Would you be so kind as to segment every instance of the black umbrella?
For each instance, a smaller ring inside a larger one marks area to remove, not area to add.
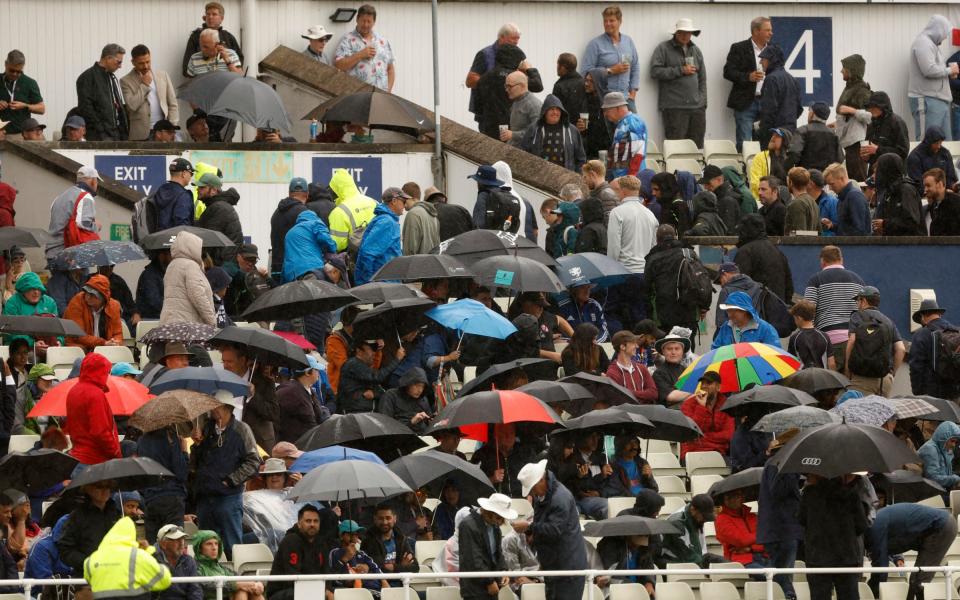
[[[411,487],[385,466],[370,462],[357,460],[344,460],[323,465],[314,469],[305,475],[289,492],[288,499],[297,502],[319,501],[340,502],[353,500],[370,501],[383,499],[412,491]]]
[[[314,279],[289,282],[266,292],[254,300],[241,316],[249,321],[264,321],[285,320],[318,313],[332,311],[358,301],[358,298],[346,290],[328,282]]]
[[[922,463],[922,459],[901,440],[886,430],[871,425],[844,423],[837,423],[801,431],[776,454],[770,460],[779,467],[781,472],[792,473],[811,473],[827,478],[834,478],[846,474],[861,471],[884,473],[900,469],[906,464]]]
[[[140,338],[139,342],[147,345],[161,343],[180,342],[186,345],[205,343],[217,333],[218,329],[208,324],[187,322],[168,322],[149,331]]]
[[[736,490],[743,490],[744,494],[744,502],[750,502],[758,499],[759,495],[759,488],[761,481],[764,467],[753,467],[728,476],[722,480],[712,484],[707,493],[717,502],[722,501],[723,494]]]
[[[656,535],[678,535],[682,533],[673,521],[630,515],[624,515],[597,521],[588,521],[584,526],[583,535],[591,537],[619,537],[639,535],[643,536]]]
[[[116,265],[122,263],[148,259],[139,245],[129,241],[113,241],[95,240],[67,248],[58,253],[52,262],[54,268],[65,270]]]
[[[762,408],[770,410],[802,405],[812,405],[817,403],[816,399],[806,392],[793,388],[775,385],[762,385],[753,387],[747,390],[728,396],[721,410],[732,414],[758,405]]]
[[[70,482],[66,489],[73,489],[103,481],[113,481],[118,489],[122,491],[132,491],[159,485],[164,479],[171,479],[176,476],[160,464],[152,459],[144,457],[131,457],[127,458],[112,459],[102,463],[89,466]]]
[[[593,399],[570,407],[569,413],[578,416],[591,410],[596,402],[602,402],[612,406],[618,406],[624,404],[634,404],[636,400],[631,391],[604,376],[593,375],[584,371],[576,374],[564,377],[559,381],[576,383],[586,388],[593,395]]]
[[[250,382],[219,365],[210,367],[188,367],[176,369],[156,369],[152,371],[142,380],[143,384],[150,388],[152,394],[161,394],[166,391],[183,390],[192,391],[213,396],[220,390],[224,390],[235,396],[245,396],[250,394]],[[151,376],[159,371],[159,375]]]
[[[496,378],[517,368],[526,370],[528,368],[542,365],[547,363],[554,362],[549,359],[539,358],[523,358],[504,363],[494,364],[473,379],[465,383],[458,393],[458,398],[478,391],[482,391],[487,386]]]
[[[517,390],[527,393],[539,399],[548,404],[579,401],[593,398],[592,394],[583,386],[575,383],[570,383],[555,381],[534,381],[517,388]]]
[[[326,421],[308,430],[296,442],[297,449],[308,451],[335,445],[340,445],[375,453],[383,459],[388,461],[426,446],[424,442],[407,426],[387,416],[377,413],[355,413],[344,415],[335,415]]]
[[[242,74],[228,71],[214,71],[190,79],[178,88],[178,97],[187,101],[211,115],[221,116],[246,123],[256,128],[277,129],[289,132],[292,126],[281,98],[272,86],[253,77],[246,77]]]
[[[646,437],[654,428],[653,423],[644,416],[624,411],[617,408],[593,410],[579,417],[569,419],[564,422],[564,429],[555,431],[552,435],[564,435],[570,432],[596,431],[605,435],[615,435],[631,434],[641,437]]]
[[[0,248],[7,249],[13,246],[26,247],[43,247],[53,239],[46,230],[36,228],[12,226],[0,227]]]
[[[894,400],[898,398],[917,398],[925,401],[935,407],[935,411],[915,417],[918,419],[932,421],[943,421],[960,422],[960,406],[954,401],[938,398],[927,395],[913,395],[911,396],[897,396],[893,398]]]
[[[887,495],[887,505],[898,502],[907,503],[919,502],[928,498],[947,493],[945,489],[935,481],[924,478],[920,473],[904,469],[900,469],[890,473],[878,474],[870,479],[877,490],[881,490]]]
[[[31,494],[46,490],[59,483],[70,478],[73,470],[78,463],[77,459],[65,453],[51,449],[36,449],[25,452],[17,452],[8,454],[0,459],[0,489],[14,487]]]
[[[454,255],[465,265],[469,266],[481,259],[493,256],[519,256],[535,260],[549,266],[556,266],[556,261],[542,248],[522,235],[499,231],[476,229],[443,241],[430,253]]]
[[[479,260],[472,265],[477,280],[482,286],[506,288],[516,291],[534,292],[538,291],[554,293],[564,292],[565,288],[555,273],[542,263],[532,259],[519,256],[494,256]]]
[[[204,248],[228,248],[236,246],[229,238],[219,231],[190,226],[178,226],[147,235],[140,242],[140,246],[146,251],[167,249],[171,248],[178,234],[185,231],[200,237]]]
[[[22,316],[0,315],[0,333],[7,334],[22,334],[34,336],[83,336],[87,335],[75,321],[49,316]]]
[[[373,281],[419,281],[431,279],[456,278],[473,278],[475,273],[454,256],[442,254],[420,254],[396,257],[379,269],[373,277]]]
[[[804,391],[810,394],[814,394],[820,391],[835,389],[843,389],[850,385],[850,380],[840,373],[827,369],[814,367],[802,369],[780,381],[779,384],[785,386]]]
[[[368,304],[378,304],[388,300],[414,298],[425,298],[426,296],[418,290],[403,284],[388,282],[371,282],[350,289],[350,293],[360,300],[360,302]]]
[[[632,273],[625,268],[622,263],[609,257],[605,254],[593,252],[582,252],[561,257],[557,259],[558,266],[557,271],[561,282],[568,287],[577,285],[590,284],[606,287],[619,284],[625,281]]]
[[[433,130],[433,122],[414,104],[398,96],[378,90],[357,92],[343,96],[333,98],[318,106],[304,116],[305,120],[317,119],[326,123],[347,123],[366,126],[370,128],[392,130],[416,136],[423,132]]]
[[[433,450],[412,454],[398,458],[387,465],[389,469],[397,475],[413,489],[418,489],[440,480],[453,479],[462,493],[474,498],[495,491],[489,479],[480,467],[464,460],[455,455]]]
[[[436,306],[436,303],[428,298],[408,298],[397,300],[388,300],[371,309],[359,313],[354,320],[354,337],[358,339],[378,339],[390,335],[399,338],[401,334],[410,332],[425,324],[427,320],[425,313]]]
[[[685,442],[694,440],[703,436],[701,429],[694,421],[677,409],[671,409],[661,405],[651,404],[640,405],[632,404],[622,404],[616,407],[620,410],[644,416],[653,423],[655,429],[646,438],[675,442]]]
[[[291,364],[309,366],[305,353],[301,348],[272,332],[258,328],[242,328],[231,326],[223,329],[210,340],[211,346],[220,343],[241,344],[247,346],[247,355],[262,363],[283,366]]]

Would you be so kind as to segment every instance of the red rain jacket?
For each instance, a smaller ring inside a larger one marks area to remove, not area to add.
[[[66,433],[70,436],[73,446],[69,453],[81,463],[88,465],[99,464],[111,459],[121,457],[118,434],[113,414],[105,394],[107,381],[112,365],[108,359],[100,354],[90,353],[82,361],[78,383],[72,388],[67,396],[67,411]]]

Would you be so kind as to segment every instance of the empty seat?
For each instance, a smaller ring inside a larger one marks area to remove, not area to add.
[[[665,582],[685,582],[693,588],[699,587],[699,584],[706,579],[705,575],[699,571],[699,566],[694,563],[667,563],[666,568]],[[697,573],[686,574],[670,573],[677,570],[697,570]],[[659,596],[659,592],[655,595]]]
[[[584,589],[582,595],[582,600],[604,600],[605,598],[604,594],[602,590],[598,585],[594,584],[585,584]]]
[[[860,581],[858,584],[858,595],[860,600],[875,600],[875,597],[871,588],[866,582]]]
[[[373,600],[373,596],[370,590],[363,588],[339,588],[334,591],[334,600]]]
[[[380,597],[381,600],[419,600],[419,597],[414,589],[401,587],[395,579],[390,585],[396,585],[396,587],[384,588],[381,590]]]
[[[945,583],[941,580],[940,582],[924,583],[923,586],[923,596],[924,600],[946,600],[947,597],[946,592]],[[952,598],[957,596],[955,589],[951,595]]]
[[[761,152],[761,146],[759,141],[744,141],[742,144],[742,154],[743,160],[747,167],[748,172],[753,157]]]
[[[132,364],[134,361],[134,357],[130,348],[126,346],[98,346],[94,348],[94,352],[104,356],[114,364],[122,362],[127,362]]]
[[[645,586],[639,583],[621,583],[619,584],[611,584],[609,587],[609,595],[608,600],[649,600],[649,595]]]
[[[696,600],[693,590],[686,582],[665,582],[657,584],[655,590],[657,600]]]
[[[698,177],[702,174],[703,167],[698,160],[690,158],[667,158],[666,161],[665,172],[674,173],[681,171],[686,171]]]
[[[740,570],[745,572],[739,573],[709,573],[710,580],[714,582],[726,581],[731,582],[736,582],[737,586],[742,585],[742,582],[749,580],[749,576],[745,571],[744,565],[738,562],[725,562],[723,563],[712,563],[708,566],[710,571],[723,569],[726,570]]]
[[[706,164],[715,166],[721,169],[728,167],[731,167],[742,175],[744,172],[744,168],[740,158],[710,157],[712,158],[707,159]]]
[[[951,153],[954,158],[955,162],[960,154],[960,141],[955,140],[951,141],[944,140],[942,143],[942,147],[946,149]]]
[[[676,497],[664,497],[665,504],[659,511],[658,517],[665,518],[674,513],[684,509],[686,505],[686,501],[682,498]]]
[[[508,585],[504,587],[500,588],[498,595],[498,600],[518,600],[516,595]],[[413,600],[417,600],[415,597]]]
[[[767,582],[747,581],[744,586],[744,600],[767,600]],[[772,584],[774,587],[773,600],[787,600],[781,587],[778,583],[774,582]]]
[[[704,140],[703,154],[705,159],[709,164],[711,157],[740,159],[741,153],[737,151],[735,142],[732,140]]]
[[[705,600],[740,600],[740,594],[736,587],[731,583],[727,581],[712,581],[708,582],[703,582],[700,586],[700,597]]]
[[[682,476],[686,475],[686,470],[681,466],[678,458],[673,453],[650,453],[646,458],[652,469],[655,478],[665,475],[669,475]]]
[[[520,600],[545,600],[545,584],[541,583],[526,583],[520,587]]]
[[[794,591],[796,595],[796,600],[811,600],[811,595],[809,585],[806,581],[797,581],[795,577],[793,583]]]
[[[689,499],[690,494],[687,490],[686,486],[682,479],[675,475],[657,475],[655,478],[659,488],[659,492],[664,498],[673,496],[685,499]]]
[[[83,348],[73,346],[55,346],[47,349],[47,354],[46,363],[55,369],[60,368],[72,369],[74,362],[78,359],[83,359],[85,355]]]
[[[40,439],[40,435],[28,434],[19,434],[17,435],[11,435],[9,441],[8,452],[25,452],[31,450]]]
[[[629,497],[612,497],[608,498],[608,517],[616,517],[622,510],[633,508],[636,498],[628,496]]]
[[[460,591],[459,587],[446,586],[444,587],[428,587],[426,591],[426,600],[461,600]]]
[[[891,582],[881,582],[879,586],[879,600],[905,600],[909,589],[909,586],[907,582]],[[942,590],[944,585],[939,585]]]
[[[255,543],[253,544],[235,544],[232,549],[234,569],[238,575],[242,575],[250,573],[256,573],[257,569],[264,568],[271,568],[273,560],[273,556],[269,547],[261,543]]]
[[[416,542],[415,547],[415,557],[418,563],[422,566],[424,565],[429,566],[436,557],[442,552],[446,542],[445,540],[421,540]]]
[[[955,538],[948,549],[944,558],[944,564],[948,564],[952,561],[960,561],[960,537]]]
[[[693,140],[687,139],[682,139],[678,140],[664,140],[663,153],[664,158],[668,160],[676,158],[681,159],[689,159],[698,160],[702,158],[703,152],[698,148]]]
[[[707,493],[710,487],[715,483],[723,480],[722,475],[704,474],[690,476],[690,490],[692,495],[695,495]]]
[[[217,350],[211,349],[207,351],[212,364],[215,366],[222,365],[223,360],[221,351]]]
[[[0,346],[0,359],[4,360],[5,361],[9,358],[10,354],[9,353],[9,346],[5,345],[1,345],[3,346]]]
[[[641,438],[640,441],[642,454],[645,456],[652,453],[674,453],[674,447],[671,442],[663,440],[645,439]]]
[[[692,477],[695,475],[720,475],[725,476],[730,474],[730,470],[720,453],[715,451],[708,451],[704,452],[688,452],[685,456],[687,476]]]

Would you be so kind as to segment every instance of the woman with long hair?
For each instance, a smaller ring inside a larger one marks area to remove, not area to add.
[[[597,327],[590,323],[581,323],[575,328],[569,344],[561,353],[561,360],[565,377],[581,372],[585,372],[595,375],[605,373],[610,362],[609,358],[596,341],[599,331]]]

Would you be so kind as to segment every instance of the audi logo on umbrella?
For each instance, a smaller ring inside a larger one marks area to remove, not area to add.
[[[799,462],[803,466],[817,466],[821,464],[822,460],[816,457],[805,457]]]

